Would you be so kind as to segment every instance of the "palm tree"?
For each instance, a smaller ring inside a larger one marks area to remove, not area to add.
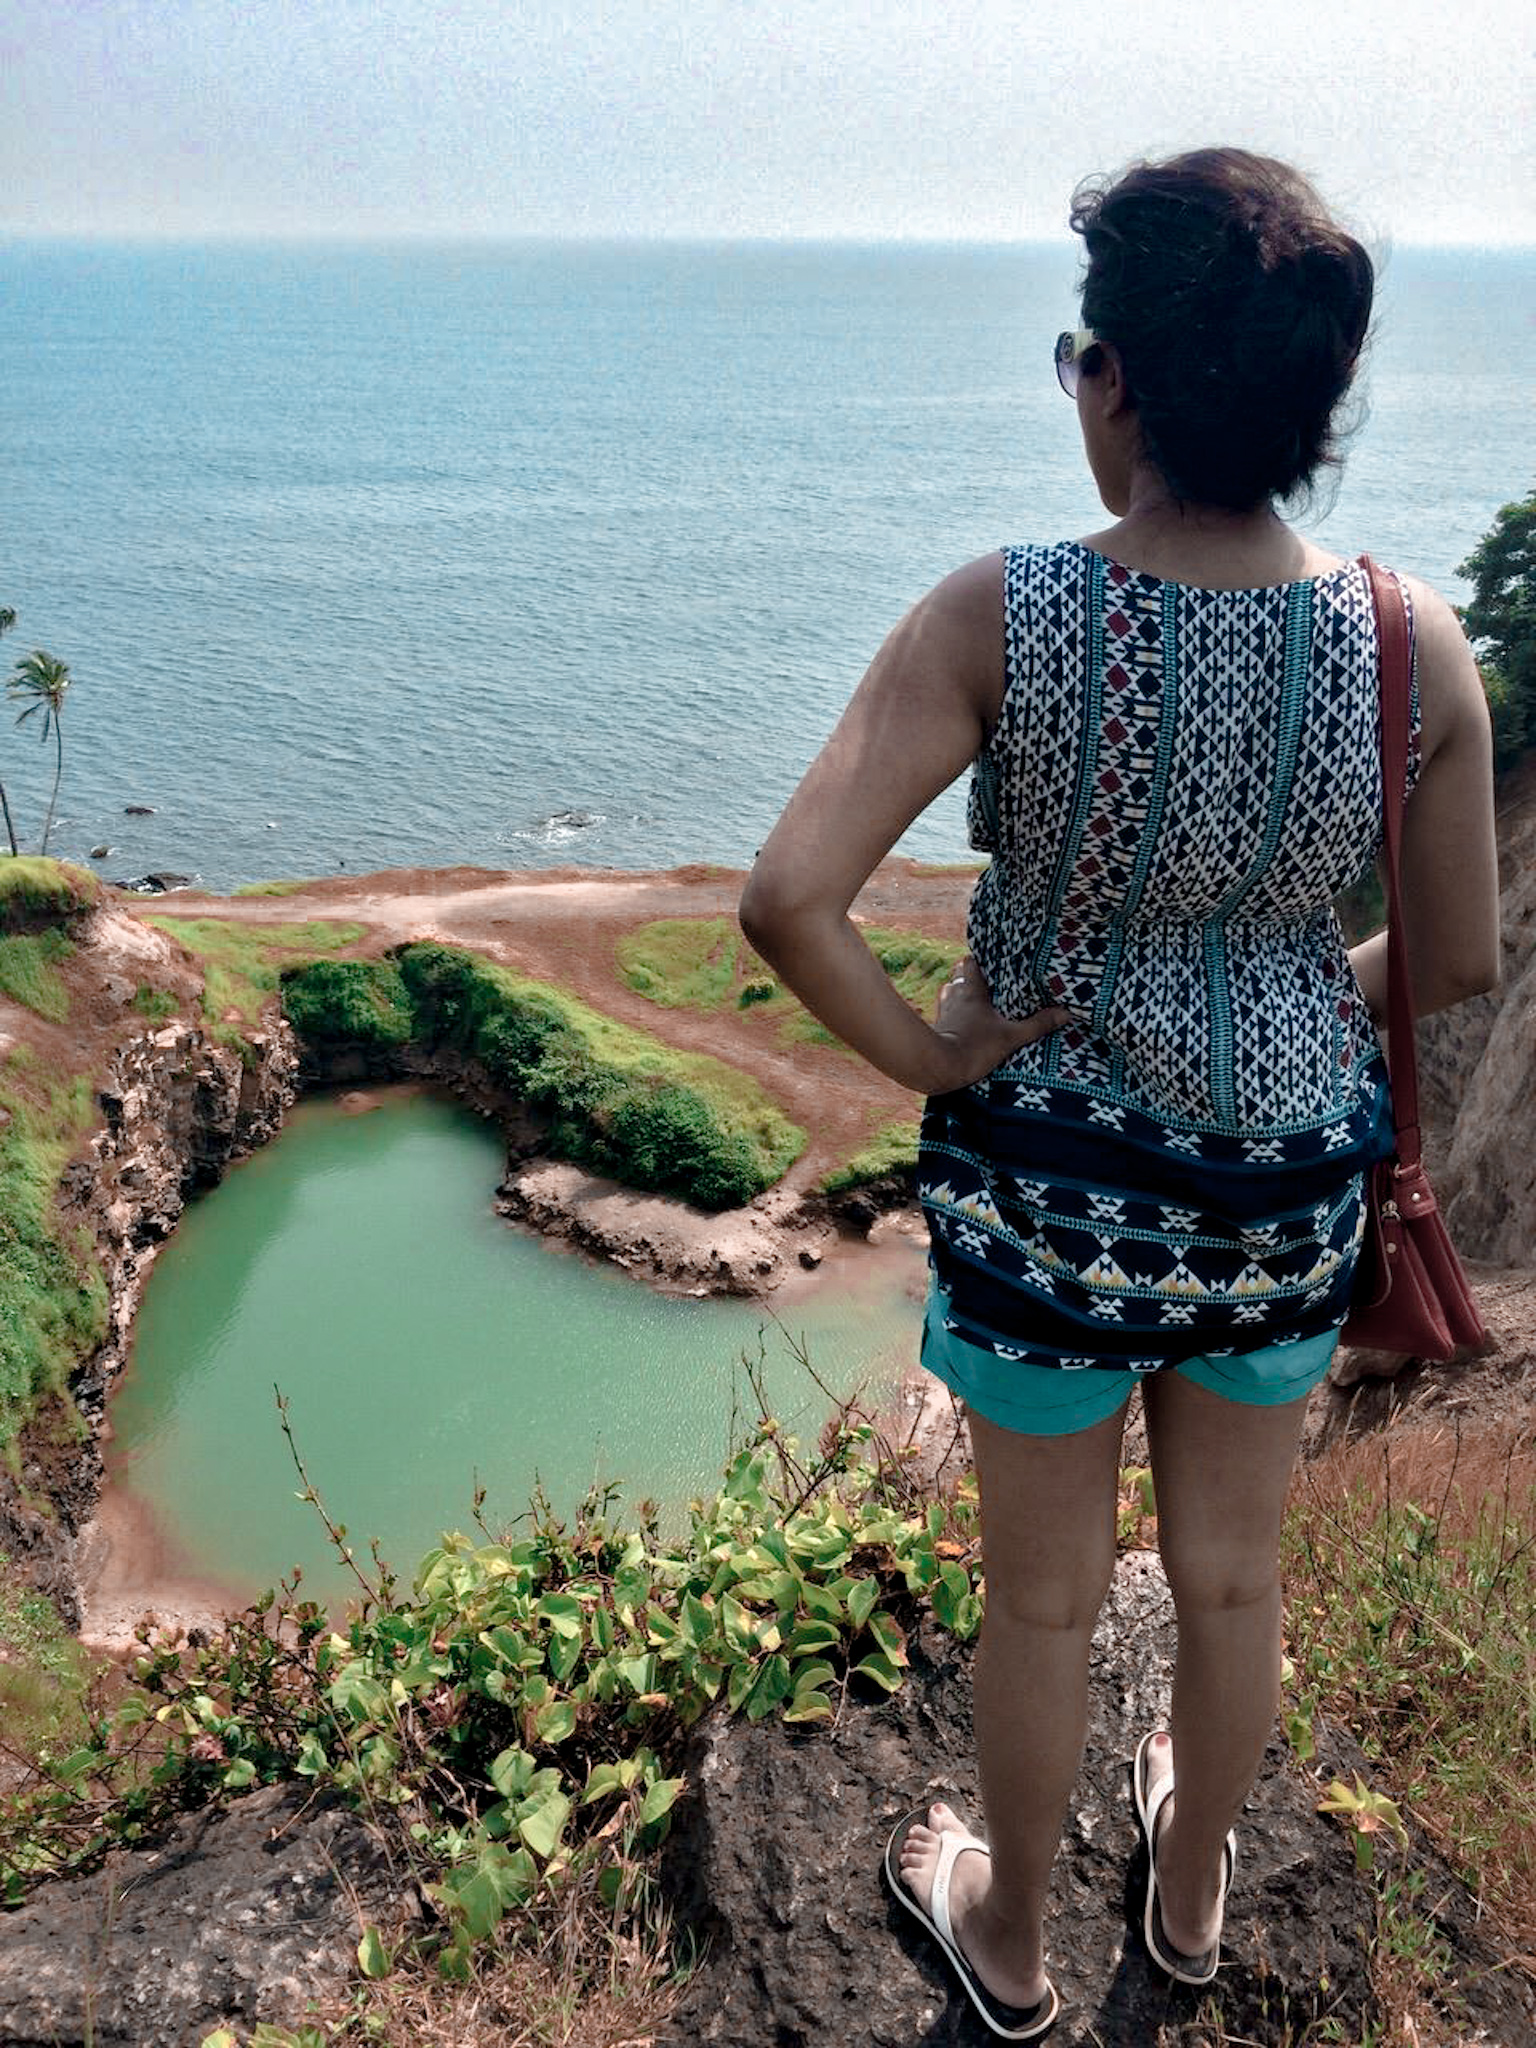
[[[8,694],[13,701],[24,701],[26,707],[18,713],[17,724],[22,724],[41,710],[43,717],[41,737],[45,744],[51,731],[56,744],[56,771],[39,852],[46,855],[62,771],[62,741],[61,720],[63,700],[71,681],[68,666],[42,650],[35,650],[28,656],[17,660],[13,674],[7,683]]]
[[[16,857],[19,851],[3,782],[0,782],[0,810],[3,814],[11,855]],[[12,608],[0,607],[0,636],[13,628],[16,622],[16,613]]]

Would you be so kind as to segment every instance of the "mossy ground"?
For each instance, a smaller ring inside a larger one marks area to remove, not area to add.
[[[820,1185],[829,1194],[842,1192],[865,1183],[914,1168],[917,1161],[919,1126],[915,1121],[899,1121],[888,1124],[875,1134],[870,1143],[852,1156],[844,1165],[827,1174]]]
[[[315,885],[312,879],[281,879],[248,883],[239,886],[232,892],[236,898],[273,898],[305,893]]]

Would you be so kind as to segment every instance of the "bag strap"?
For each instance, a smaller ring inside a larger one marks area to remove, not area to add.
[[[1399,1169],[1418,1167],[1421,1155],[1413,1002],[1401,901],[1401,839],[1411,732],[1411,659],[1406,608],[1400,587],[1366,554],[1358,558],[1369,579],[1376,613],[1380,670],[1380,740],[1388,928],[1387,1024],[1388,1056]]]

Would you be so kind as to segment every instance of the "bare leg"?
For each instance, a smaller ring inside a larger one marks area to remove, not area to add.
[[[975,1720],[990,1859],[962,1854],[955,1866],[951,1899],[957,1938],[986,1987],[1013,2005],[1033,2006],[1044,1991],[1043,1916],[1066,1803],[1081,1760],[1086,1722],[1089,1644],[1114,1563],[1116,1494],[1123,1411],[1078,1434],[1062,1437],[1025,1436],[972,1416],[971,1430],[980,1490],[987,1601],[975,1682]],[[903,1856],[903,1877],[926,1907],[937,1857],[938,1833],[916,1829]],[[954,1823],[947,1807],[931,1813],[935,1829]]]
[[[1178,1647],[1173,1698],[1172,1748],[1158,1743],[1149,1758],[1153,1782],[1176,1763],[1177,1792],[1158,1831],[1157,1868],[1163,1923],[1170,1943],[1187,1954],[1199,1954],[1220,1938],[1222,1845],[1254,1781],[1273,1723],[1279,1691],[1281,1601],[1278,1562],[1279,1532],[1306,1400],[1269,1408],[1233,1403],[1172,1372],[1155,1375],[1143,1389],[1157,1500],[1160,1549],[1178,1613]]]

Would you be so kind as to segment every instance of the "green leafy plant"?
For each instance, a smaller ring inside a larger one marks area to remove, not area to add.
[[[549,1927],[578,1896],[624,1921],[652,1906],[651,1861],[684,1786],[676,1761],[682,1732],[715,1701],[750,1718],[809,1724],[833,1718],[849,1691],[892,1692],[902,1684],[918,1599],[961,1636],[973,1636],[981,1618],[974,1487],[946,1502],[912,1497],[898,1457],[868,1458],[874,1426],[849,1405],[806,1456],[770,1416],[732,1458],[718,1493],[692,1505],[685,1534],[664,1541],[652,1519],[626,1530],[612,1517],[613,1494],[593,1494],[569,1527],[536,1500],[525,1530],[493,1533],[477,1520],[477,1535],[447,1534],[421,1563],[407,1592],[376,1557],[364,1563],[314,1493],[295,1447],[301,1484],[356,1578],[361,1599],[339,1629],[289,1583],[196,1645],[143,1635],[135,1689],[66,1750],[41,1755],[21,1792],[0,1808],[0,1879],[12,1899],[46,1871],[88,1868],[113,1844],[141,1840],[185,1807],[278,1780],[296,1780],[352,1798],[383,1828],[436,1913],[428,1948],[440,1975],[463,1981],[483,1945],[503,1940],[507,1926]],[[364,1933],[358,1968],[381,1981],[400,1959],[385,1932]]]
[[[1318,1812],[1341,1817],[1350,1835],[1357,1866],[1366,1872],[1374,1867],[1376,1838],[1385,1833],[1406,1847],[1407,1833],[1397,1804],[1383,1793],[1368,1786],[1357,1772],[1350,1785],[1337,1778],[1331,1781],[1318,1805]]]

